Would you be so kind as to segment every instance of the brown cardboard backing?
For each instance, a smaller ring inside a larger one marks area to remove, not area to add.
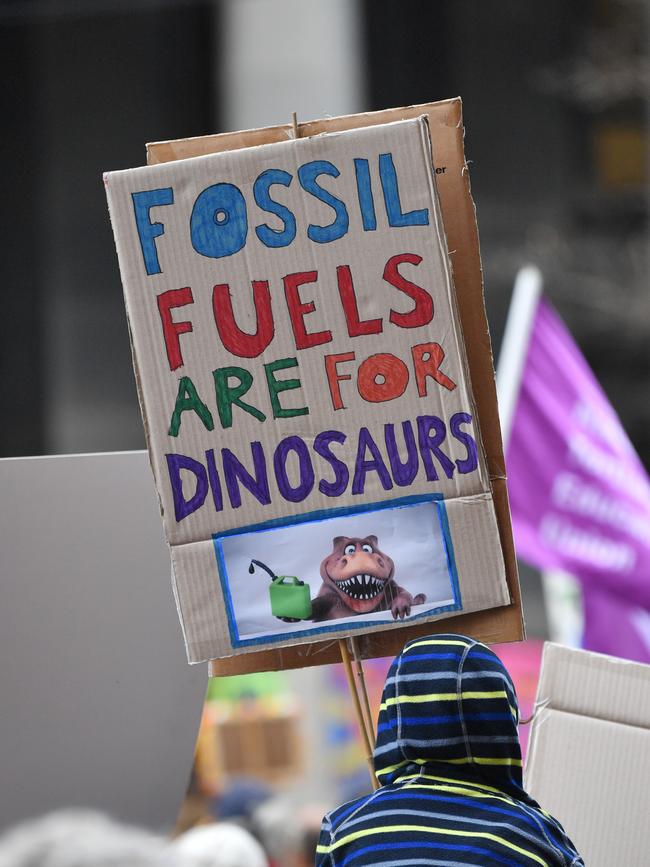
[[[521,640],[524,636],[520,593],[507,493],[505,467],[498,414],[491,344],[484,306],[481,265],[474,203],[471,194],[469,173],[464,156],[464,135],[461,98],[439,102],[299,123],[300,137],[358,128],[426,115],[431,133],[433,165],[445,170],[435,175],[453,269],[458,305],[470,370],[470,375],[490,476],[511,601],[510,605],[446,619],[441,622],[404,627],[398,631],[380,632],[357,638],[357,645],[363,659],[395,654],[409,639],[430,633],[454,631],[468,634],[489,643]],[[293,136],[291,122],[284,125],[147,144],[147,161],[149,165],[285,140]],[[340,661],[338,642],[330,639],[315,644],[254,652],[210,662],[210,675],[228,675],[264,670],[285,669]]]

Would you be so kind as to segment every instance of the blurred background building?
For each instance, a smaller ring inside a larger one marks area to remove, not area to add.
[[[497,357],[515,273],[530,261],[543,271],[547,291],[602,384],[647,468],[650,463],[648,228],[649,9],[645,0],[483,0],[402,0],[4,0],[0,5],[0,47],[3,184],[0,204],[4,285],[0,350],[0,456],[142,449],[144,440],[134,383],[120,279],[102,184],[102,172],[144,164],[146,142],[287,122],[295,110],[301,120],[463,96],[467,150],[480,233],[487,310]],[[303,701],[311,716],[293,728],[294,699],[278,702],[251,684],[242,695],[214,692],[208,717],[221,745],[202,773],[204,796],[220,767],[221,779],[249,771],[274,784],[286,774],[323,773],[309,744],[315,718],[327,719],[333,754],[352,790],[361,757],[347,755],[353,722],[338,717],[336,672],[319,705]],[[529,634],[540,639],[548,632],[538,577],[524,567],[522,577]],[[276,740],[265,748],[247,720],[251,707],[271,721]],[[235,767],[242,737],[258,745],[255,767]],[[304,696],[315,695],[315,682],[302,672],[295,683]],[[302,747],[282,752],[293,737]]]
[[[444,2],[373,0],[6,0],[0,6],[3,132],[0,153],[5,168],[1,204],[5,291],[3,337],[0,347],[0,398],[6,421],[0,428],[0,456],[139,449],[144,441],[133,378],[119,274],[101,181],[102,171],[143,164],[145,142],[287,122],[293,110],[305,119],[463,96],[467,147],[481,239],[486,301],[496,358],[516,270],[523,262],[537,263],[545,276],[547,290],[604,387],[647,467],[650,457],[648,234],[649,6],[642,0]],[[537,583],[524,572],[529,631],[546,632]]]

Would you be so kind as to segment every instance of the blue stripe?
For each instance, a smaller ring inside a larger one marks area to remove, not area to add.
[[[461,655],[460,651],[456,652],[415,654],[403,654],[401,661],[402,666],[407,662],[416,661],[431,660],[433,659],[438,660],[442,659],[458,661]]]
[[[431,867],[432,862],[429,858],[415,859],[411,856],[407,856],[408,860],[399,859],[388,862],[383,861],[380,867],[416,867],[416,865],[423,865],[423,867]],[[452,861],[436,859],[436,867],[467,867],[467,861],[460,862],[456,860]]]
[[[503,664],[499,658],[494,654],[487,653],[483,653],[478,651],[471,651],[471,659],[480,659],[490,661],[498,666],[502,668]]]
[[[417,671],[406,674],[402,672],[387,677],[384,688],[394,686],[398,683],[429,683],[434,681],[447,680],[452,680],[456,681],[458,677],[458,672],[455,668],[447,671],[441,671],[429,672]],[[483,669],[476,671],[464,671],[462,675],[463,682],[470,680],[482,679],[498,680],[502,682],[506,689],[511,689],[510,681],[503,671],[492,670],[488,669]]]
[[[437,725],[459,723],[459,716],[457,715],[444,715],[428,717],[401,718],[402,725],[412,725],[416,726],[425,725]],[[513,718],[510,713],[486,713],[464,714],[463,718],[468,721],[483,721],[487,722],[506,721],[512,722]],[[377,729],[377,733],[398,727],[398,722],[397,718],[393,718],[386,722],[380,723]]]
[[[392,617],[362,622],[357,625],[347,623],[321,624],[312,628],[292,631],[285,629],[278,633],[271,633],[254,638],[240,638],[230,591],[230,583],[222,547],[222,539],[235,535],[276,530],[299,524],[326,521],[336,517],[393,509],[402,509],[431,502],[439,520],[446,554],[452,603],[428,608],[424,611],[407,616],[408,623],[445,613],[462,610],[462,603],[451,538],[449,532],[443,495],[439,493],[429,493],[401,497],[369,503],[362,503],[342,507],[321,509],[287,517],[280,517],[244,526],[232,528],[212,535],[218,574],[225,602],[231,645],[235,647],[251,647],[279,642],[291,637],[307,638],[317,635],[345,631],[351,634],[366,629],[370,626],[392,625],[395,621]]]
[[[451,581],[454,601],[462,611],[462,598],[455,555],[449,523],[446,505],[444,501],[444,497],[440,497],[435,503],[435,507],[437,511],[447,559],[448,573]]]
[[[407,749],[425,749],[429,751],[446,746],[458,746],[467,744],[468,738],[463,734],[437,738],[428,737],[416,738],[415,732],[406,737],[401,738],[398,747],[403,753]],[[475,735],[470,738],[472,746],[479,744],[490,744],[498,746],[509,745],[519,746],[519,739],[517,734],[509,735],[499,735],[487,734],[485,735]],[[376,745],[374,753],[375,759],[396,750],[395,742],[390,740],[384,744]],[[498,750],[495,758],[501,756],[502,750]],[[467,753],[464,748],[460,753],[465,757]]]
[[[466,805],[483,811],[501,814],[517,819],[525,823],[538,834],[540,829],[538,823],[527,815],[525,811],[510,810],[506,808],[487,804],[481,800],[468,797],[430,794],[424,794],[420,790],[410,793],[406,791],[398,792],[382,792],[373,800],[372,805],[382,802],[394,800],[411,800],[418,801],[425,800]],[[540,816],[542,822],[552,844],[566,855],[574,857],[560,842],[556,840],[550,832],[549,824]],[[446,818],[462,822],[462,818],[457,815],[451,814]],[[463,782],[456,785],[462,786]]]
[[[346,810],[344,806],[334,811],[331,815],[332,817],[336,814],[335,820],[337,823],[344,820],[357,810],[360,811],[369,805],[377,799],[382,790],[378,790],[374,796],[369,797],[367,801],[364,804],[360,805],[358,801],[354,801]],[[338,811],[342,809],[342,813]]]
[[[457,661],[461,656],[463,651],[456,651],[458,652],[434,653],[436,652],[417,654],[412,654],[406,650],[402,656],[401,661],[402,665],[413,661],[438,660],[445,659]],[[480,659],[491,662],[496,666],[499,671],[503,671],[502,665],[499,659],[494,655],[486,653],[472,652],[472,659]]]
[[[395,788],[389,789],[385,787],[378,790],[364,802],[360,804],[358,800],[351,803],[346,810],[345,805],[329,815],[337,825],[337,834],[340,830],[340,823],[344,823],[347,818],[356,810],[360,812],[373,805],[377,801],[395,797],[406,797],[409,784],[413,784],[416,780],[411,780],[405,784],[396,782],[395,786],[404,786],[403,790]],[[490,794],[485,788],[470,781],[466,782],[462,780],[450,780],[449,785],[474,789],[480,794]],[[408,796],[416,799],[432,796],[422,794],[420,789],[417,793]],[[436,784],[429,781],[423,780],[423,784],[435,789]],[[469,799],[471,803],[475,803],[474,799]]]
[[[394,850],[405,849],[419,850],[424,849],[446,850],[454,852],[466,852],[486,856],[490,859],[509,867],[522,867],[521,862],[516,862],[481,847],[460,844],[427,842],[417,841],[400,843],[390,842],[368,846],[349,854],[341,863],[341,867],[345,867],[354,859],[368,853],[381,851],[385,852]]]

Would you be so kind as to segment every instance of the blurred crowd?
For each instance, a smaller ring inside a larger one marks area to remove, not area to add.
[[[296,804],[290,799],[244,784],[225,800],[219,818],[201,817],[200,823],[172,837],[121,824],[103,813],[86,810],[63,810],[22,824],[0,836],[0,867],[280,867],[307,867],[313,865],[322,811],[318,806],[307,807]]]

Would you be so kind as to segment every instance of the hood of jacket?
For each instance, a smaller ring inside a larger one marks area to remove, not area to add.
[[[407,643],[390,667],[384,688],[380,710],[374,761],[377,777],[382,785],[390,784],[402,776],[427,772],[461,779],[465,776],[495,787],[519,799],[529,799],[523,789],[521,752],[517,729],[519,714],[515,689],[509,674],[497,656],[486,646],[470,638],[449,634],[419,638]]]

